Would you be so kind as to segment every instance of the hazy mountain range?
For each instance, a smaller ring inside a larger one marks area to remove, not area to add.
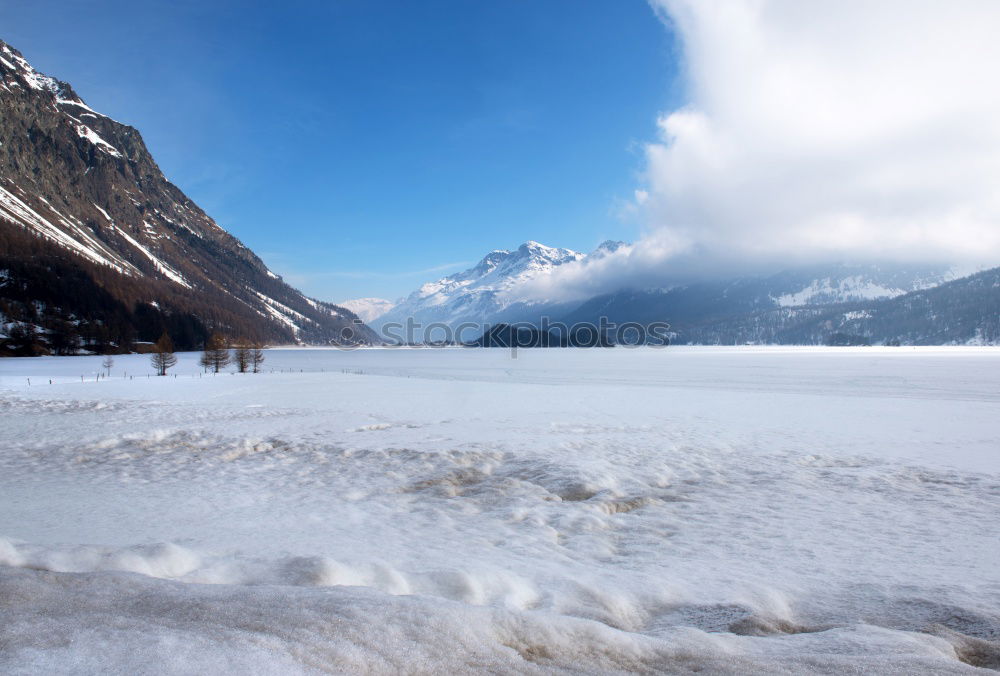
[[[559,266],[600,257],[628,244],[607,241],[589,255],[528,241],[514,250],[493,250],[471,269],[425,284],[398,303],[379,299],[364,299],[368,320],[375,329],[411,321],[424,326],[441,323],[453,329],[471,323],[457,339],[468,341],[476,338],[489,326],[520,322],[538,325],[543,317],[572,326],[583,322],[598,326],[602,317],[617,324],[669,322],[674,342],[712,344],[757,343],[825,343],[842,333],[859,342],[883,343],[896,341],[919,344],[996,342],[1000,289],[990,282],[997,277],[998,269],[973,275],[952,266],[856,265],[843,264],[801,267],[769,275],[743,276],[639,290],[631,289],[571,302],[555,301],[542,297],[517,297],[515,293],[529,281],[551,274]],[[416,342],[439,339],[443,334],[439,331],[426,336],[418,332],[408,338]],[[397,328],[390,336],[401,335]]]

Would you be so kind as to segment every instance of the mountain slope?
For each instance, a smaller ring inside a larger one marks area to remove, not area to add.
[[[180,317],[194,327],[192,338],[196,344],[209,329],[252,336],[271,342],[329,342],[353,334],[351,340],[370,341],[375,337],[349,310],[307,298],[273,274],[253,252],[224,230],[162,175],[137,130],[90,109],[68,84],[36,72],[19,52],[0,40],[0,229],[7,237],[0,264],[4,274],[0,294],[8,319],[40,322],[67,321],[75,325],[101,323],[110,307],[84,309],[70,299],[45,301],[44,316],[37,317],[37,302],[48,294],[46,279],[55,270],[81,272],[86,282],[108,291],[113,302],[122,304],[108,317],[126,325],[110,340],[120,347],[130,331],[141,336],[178,323]],[[29,257],[23,255],[25,233],[39,241]],[[184,335],[180,347],[197,347]]]
[[[948,267],[861,266],[834,265],[793,269],[767,276],[755,276],[680,285],[664,289],[626,290],[589,299],[561,319],[568,324],[583,322],[596,324],[601,316],[615,323],[633,322],[668,322],[681,334],[697,327],[730,319],[785,308],[813,307],[896,297],[912,291],[933,287],[955,278],[955,273]]]
[[[692,286],[661,292],[653,300],[651,292],[624,294],[589,302],[564,320],[570,324],[579,321],[593,321],[593,317],[603,315],[618,323],[664,321],[671,323],[675,343],[708,344],[890,344],[919,345],[1000,343],[1000,267],[930,287],[879,299],[803,305],[791,307],[767,302],[767,295],[761,291],[746,293],[755,286],[748,280]]]
[[[896,343],[918,345],[957,344],[1000,344],[1000,268],[995,268],[931,288],[910,293],[890,299],[843,308],[800,322],[777,333],[775,339],[782,342],[819,342],[828,340],[832,334],[860,337],[873,344]]]

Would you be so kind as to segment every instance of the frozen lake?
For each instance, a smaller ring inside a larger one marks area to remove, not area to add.
[[[997,348],[673,348],[628,350],[479,350],[457,349],[269,349],[264,374],[202,376],[195,354],[180,354],[174,377],[152,378],[147,356],[116,356],[110,378],[95,380],[101,357],[0,359],[0,672],[105,672],[230,672],[590,672],[851,673],[962,673],[1000,664],[1000,354]]]

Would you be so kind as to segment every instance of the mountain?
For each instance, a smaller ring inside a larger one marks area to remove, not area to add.
[[[860,265],[833,265],[800,267],[769,275],[748,276],[640,290],[628,289],[575,302],[558,302],[542,297],[513,300],[508,292],[567,263],[592,261],[613,254],[628,244],[608,240],[588,255],[528,241],[516,250],[494,250],[469,270],[426,284],[372,322],[388,339],[415,342],[445,338],[444,333],[409,332],[391,324],[406,326],[408,319],[425,327],[437,323],[454,329],[465,322],[476,325],[451,338],[463,341],[492,339],[486,327],[522,323],[539,326],[542,316],[566,325],[585,324],[599,326],[602,318],[619,325],[630,322],[646,325],[656,322],[669,322],[674,342],[724,343],[801,341],[823,342],[832,329],[814,335],[793,330],[803,321],[837,312],[841,306],[853,308],[939,286],[960,277],[961,271],[945,266]]]
[[[779,342],[812,343],[827,341],[835,333],[850,338],[861,338],[870,344],[900,344],[923,345],[956,344],[1000,344],[1000,268],[994,268],[937,286],[881,301],[855,304],[827,310],[813,317],[804,317],[775,333],[774,340]]]
[[[931,267],[833,265],[797,268],[766,276],[751,276],[678,285],[664,289],[626,290],[591,298],[560,319],[569,324],[582,322],[596,324],[602,316],[615,323],[634,322],[668,322],[681,337],[694,328],[732,318],[752,315],[782,308],[799,308],[891,298],[913,291],[932,287],[951,280],[958,274],[951,268],[940,266]]]
[[[366,323],[369,323],[393,309],[396,305],[395,302],[379,298],[360,298],[340,302],[338,305],[351,311]]]
[[[915,345],[1000,343],[1000,268],[952,280],[956,272],[943,268],[913,269],[888,266],[855,267],[835,266],[817,277],[818,269],[787,271],[770,277],[748,278],[681,286],[665,290],[621,292],[589,300],[561,320],[569,325],[582,322],[596,324],[602,315],[614,323],[664,321],[670,323],[674,343],[707,344],[911,344]]]
[[[90,108],[70,85],[37,72],[18,51],[0,40],[0,315],[0,324],[22,322],[46,332],[71,331],[86,344],[119,350],[135,341],[153,341],[166,329],[180,349],[197,348],[209,331],[252,337],[272,343],[371,342],[376,336],[348,309],[306,297],[269,270],[253,252],[224,230],[165,177],[146,148],[138,131]]]
[[[405,325],[408,319],[425,326],[432,324],[443,324],[454,329],[464,323],[474,323],[479,329],[462,333],[461,339],[472,339],[482,334],[482,325],[521,320],[538,304],[533,301],[513,303],[505,297],[505,292],[526,281],[533,279],[569,262],[582,260],[586,255],[567,249],[550,247],[529,240],[515,250],[495,250],[486,255],[477,265],[465,271],[423,285],[389,311],[374,320],[371,325],[377,329],[395,323]]]

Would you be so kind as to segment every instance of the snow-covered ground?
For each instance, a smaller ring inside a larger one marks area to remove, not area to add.
[[[265,374],[200,376],[195,354],[181,354],[175,377],[153,378],[146,356],[116,357],[111,378],[95,380],[101,357],[0,359],[0,673],[496,672],[961,673],[1000,663],[1000,350],[988,348],[669,348],[665,349],[559,350],[470,350],[464,349],[268,350]]]

